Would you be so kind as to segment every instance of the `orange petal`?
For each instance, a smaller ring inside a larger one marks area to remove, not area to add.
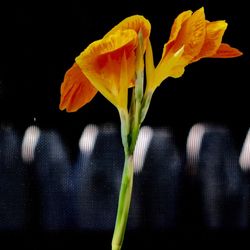
[[[151,24],[150,23],[147,19],[140,15],[132,15],[134,16],[127,17],[107,33],[104,37],[104,38],[110,35],[115,33],[118,30],[124,30],[131,29],[133,30],[138,34],[140,30],[141,31],[143,35],[144,41],[145,46],[146,46],[146,42],[150,35],[151,28]]]
[[[212,57],[215,58],[231,58],[241,56],[243,53],[237,49],[232,47],[229,45],[225,43],[222,43],[219,48],[216,52]]]
[[[67,112],[74,112],[92,100],[92,98],[96,95],[97,91],[83,73],[76,63],[74,63],[72,67],[67,71],[65,75],[64,80],[61,86],[61,97],[60,104],[59,108],[62,110],[66,109]]]
[[[91,44],[76,58],[76,62],[84,73],[95,87],[99,91],[110,101],[115,105],[119,104],[120,92],[120,83],[123,81],[120,81],[120,76],[122,68],[122,60],[124,53],[126,58],[127,64],[127,77],[129,81],[126,87],[127,88],[130,83],[133,82],[135,75],[135,51],[137,44],[137,34],[134,30],[128,29],[123,31],[119,30],[112,34],[106,37]]]
[[[202,48],[200,52],[192,61],[196,61],[202,58],[206,57],[210,57],[215,54],[218,49],[220,46],[222,39],[222,38],[227,27],[227,23],[224,21],[216,21],[212,22],[207,22],[206,27],[206,35],[204,43]]]
[[[162,57],[159,63],[156,68],[157,74],[156,73],[157,82],[156,80],[157,86],[165,79],[170,76],[175,78],[179,77],[184,73],[184,69],[200,52],[203,46],[205,38],[206,30],[206,21],[205,19],[204,8],[201,8],[193,13],[191,11],[187,11],[182,13],[176,18],[171,31],[170,39],[167,44],[165,44]]]
[[[188,57],[192,57],[192,58],[196,56],[200,53],[202,47],[205,39],[206,29],[206,23],[205,19],[204,8],[200,8],[199,10],[195,11],[191,17],[187,20],[183,26],[177,39],[175,47],[175,51],[179,49],[180,47],[184,45],[184,54]]]
[[[128,29],[130,30],[118,31],[116,32],[111,35],[104,38],[96,41],[90,44],[76,59],[77,60],[79,65],[81,64],[81,58],[87,59],[94,60],[98,57],[103,56],[110,54],[114,58],[119,57],[121,52],[121,50],[129,50],[131,51],[135,49],[137,44],[137,35],[134,30]]]
[[[125,51],[127,59],[131,61],[130,64],[135,60],[135,50],[137,43],[137,34],[132,30],[126,30],[122,31],[119,31],[105,38],[92,43],[75,59],[80,68],[85,72],[94,72],[99,75],[106,80],[107,80],[111,77],[117,76],[117,79],[119,79],[120,67],[122,57]],[[131,67],[132,69],[135,67]],[[130,74],[134,74],[134,70],[133,73]]]
[[[190,10],[186,11],[185,11],[178,15],[176,19],[175,19],[171,29],[171,33],[169,39],[169,40],[164,46],[162,57],[164,57],[166,53],[170,50],[174,43],[181,29],[184,22],[192,15],[192,11]]]
[[[135,71],[134,65],[135,61],[135,49],[137,45],[137,34],[132,30],[125,30],[123,31],[119,31],[107,37],[97,41],[91,44],[76,58],[76,62],[83,71],[87,73],[95,72],[95,74],[99,74],[101,78],[107,80],[116,76],[118,80],[119,78],[121,62],[124,52],[130,64],[133,64],[130,71],[130,78],[134,77]]]

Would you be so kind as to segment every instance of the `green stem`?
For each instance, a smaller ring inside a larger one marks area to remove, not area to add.
[[[149,107],[152,97],[152,96],[154,92],[154,90],[150,90],[152,91],[146,91],[143,98],[142,103],[141,113],[140,118],[140,122],[141,124],[144,120],[148,111]]]
[[[140,124],[141,107],[141,103],[139,101],[135,100],[135,109],[133,114],[131,115],[133,116],[132,119],[131,132],[130,130],[131,139],[129,147],[129,151],[132,155],[133,154],[135,147],[136,143],[140,128],[141,122]]]
[[[121,125],[121,134],[122,142],[124,150],[125,155],[127,155],[129,154],[128,149],[129,151],[129,139],[128,141],[130,125],[129,122],[129,116],[127,111],[122,109],[118,109],[120,117]]]
[[[115,227],[113,235],[112,244],[112,250],[120,250],[122,246],[123,241],[126,227],[130,204],[131,200],[131,196],[133,183],[133,155],[125,155],[125,160],[123,173],[121,186],[120,190],[118,208]]]

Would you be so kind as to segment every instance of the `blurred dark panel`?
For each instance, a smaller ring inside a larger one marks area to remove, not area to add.
[[[233,143],[233,139],[227,129],[218,127],[212,127],[205,132],[202,141],[199,158],[199,171],[200,186],[202,195],[201,200],[202,200],[203,220],[205,225],[214,229],[243,229],[247,227],[247,211],[245,208],[245,202],[243,180],[243,174],[239,165],[238,155]]]
[[[14,230],[21,231],[27,229],[29,222],[29,204],[28,181],[28,172],[26,166],[23,164],[21,156],[21,136],[17,131],[10,127],[2,127],[1,125],[0,130],[0,231],[16,231]]]
[[[182,188],[183,166],[183,162],[175,144],[173,136],[170,132],[165,129],[158,129],[153,133],[151,142],[147,151],[145,161],[141,170],[135,174],[134,185],[134,199],[139,205],[140,226],[141,230],[160,230],[176,229],[180,221],[180,200]]]
[[[71,165],[68,157],[68,153],[65,148],[58,133],[52,130],[47,131],[41,131],[41,132],[34,154],[34,161],[30,168],[34,168],[31,171],[33,179],[33,194],[38,197],[34,197],[34,201],[38,202],[36,207],[38,210],[36,221],[37,225],[37,229],[48,230],[55,230],[59,231],[69,229],[71,226],[71,194],[72,184],[70,180]]]
[[[97,136],[94,146],[93,151],[89,153],[89,157],[85,151],[80,152],[79,158],[74,169],[73,180],[75,187],[75,199],[74,206],[76,210],[76,227],[83,230],[102,231],[112,230],[115,224],[115,220],[118,201],[118,197],[122,173],[124,156],[119,131],[114,127],[105,126],[101,128]]]

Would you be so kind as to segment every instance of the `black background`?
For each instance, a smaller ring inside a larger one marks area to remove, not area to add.
[[[77,141],[85,125],[89,123],[95,123],[100,124],[108,122],[119,124],[119,118],[115,108],[99,94],[87,105],[75,113],[67,113],[59,110],[60,92],[60,86],[66,71],[72,64],[75,58],[89,43],[100,38],[115,25],[128,16],[135,14],[142,14],[151,22],[152,28],[151,38],[156,64],[160,58],[163,45],[168,39],[174,18],[183,11],[190,9],[194,11],[204,5],[207,19],[211,21],[225,19],[229,25],[224,37],[224,41],[239,49],[245,54],[241,57],[232,59],[204,59],[187,67],[184,76],[178,79],[168,79],[155,92],[145,124],[158,127],[167,126],[174,130],[175,134],[182,144],[186,140],[186,136],[191,126],[198,122],[216,123],[228,126],[231,130],[240,146],[250,125],[249,104],[249,17],[247,12],[246,1],[240,0],[234,1],[222,0],[218,1],[206,0],[182,0],[170,1],[156,0],[150,1],[130,0],[112,1],[62,1],[58,3],[53,2],[35,1],[31,3],[6,1],[0,5],[0,124],[9,124],[21,130],[25,130],[29,125],[36,125],[42,128],[55,128],[59,130],[74,150],[78,145]],[[191,246],[193,239],[198,250],[200,241],[191,233],[182,238]],[[166,244],[174,244],[168,249],[174,249],[175,243],[179,241],[176,233]],[[61,234],[57,239],[53,236],[54,244],[63,244]],[[70,247],[78,236],[68,236]],[[106,237],[104,241],[109,245],[110,237]],[[51,237],[45,237],[49,246]],[[6,240],[12,241],[12,236]],[[28,235],[27,241],[31,241]],[[44,243],[43,238],[39,240]]]

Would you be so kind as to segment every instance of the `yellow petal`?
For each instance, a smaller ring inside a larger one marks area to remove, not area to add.
[[[155,87],[154,81],[155,75],[155,68],[154,64],[153,53],[151,43],[149,39],[147,46],[145,59],[146,69],[146,79],[147,83],[146,88],[146,92],[150,91],[151,90],[153,91]]]
[[[173,66],[173,67],[170,72],[169,75],[170,77],[177,78],[181,77],[184,73],[185,69],[185,66],[187,65],[183,64],[178,64],[180,65]]]
[[[183,57],[184,51],[184,46],[182,46],[178,51],[168,57],[168,56],[163,59],[157,66],[155,72],[155,79],[154,81],[155,87],[158,87],[161,83],[163,81],[168,77],[172,77],[176,78],[181,76],[184,72],[184,69],[187,64],[188,64],[187,60]]]
[[[67,71],[65,75],[64,80],[61,86],[61,97],[60,104],[59,108],[62,110],[66,109],[67,112],[74,112],[92,100],[92,98],[96,95],[97,91],[86,77],[81,71],[79,67],[78,67],[76,63],[74,63],[72,67]]]
[[[125,109],[127,108],[128,96],[129,78],[128,80],[128,68],[127,61],[125,53],[124,53],[122,57],[121,64],[120,81],[119,83],[120,87],[119,93],[118,96],[118,106],[121,108]]]

